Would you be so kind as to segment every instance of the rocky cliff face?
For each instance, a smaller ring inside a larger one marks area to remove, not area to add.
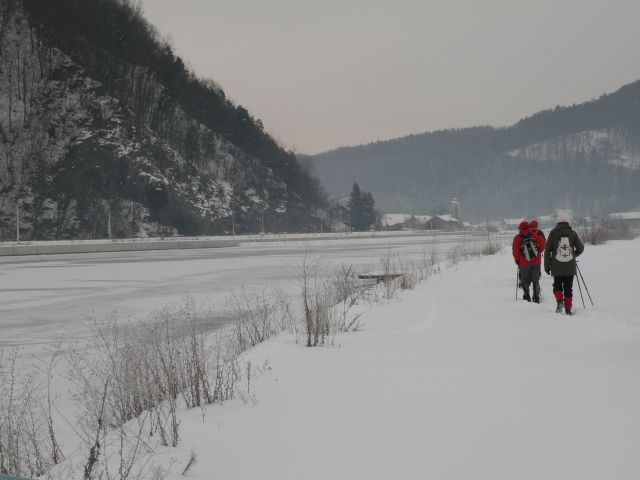
[[[263,219],[270,230],[305,228],[314,204],[298,192],[302,185],[313,182],[298,165],[295,157],[271,145],[265,133],[259,138],[290,164],[283,166],[250,153],[233,141],[240,128],[256,130],[256,123],[244,108],[231,105],[213,83],[201,82],[208,98],[221,96],[221,106],[231,120],[213,126],[194,117],[167,82],[171,75],[158,73],[151,67],[116,58],[100,49],[104,58],[97,69],[97,56],[76,54],[66,43],[56,41],[50,30],[58,25],[36,25],[23,1],[1,0],[0,9],[0,238],[15,238],[17,213],[23,239],[33,239],[182,234],[206,234],[260,230]],[[130,8],[126,2],[101,2],[115,9]]]

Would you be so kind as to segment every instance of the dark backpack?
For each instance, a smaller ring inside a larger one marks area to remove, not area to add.
[[[521,254],[528,262],[534,259],[538,256],[539,251],[539,247],[537,241],[530,233],[525,236],[521,235],[522,241],[520,248]]]
[[[546,241],[546,237],[543,231],[539,229],[532,229],[531,232],[536,234],[544,240]]]

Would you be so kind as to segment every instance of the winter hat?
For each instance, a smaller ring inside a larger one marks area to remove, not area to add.
[[[559,213],[557,217],[557,223],[569,223],[569,218],[567,214],[565,213]]]
[[[538,228],[538,224],[539,225],[537,220],[531,220],[533,221],[529,222],[529,226],[532,228]]]
[[[528,222],[524,221],[522,221],[519,225],[519,230],[526,230],[530,227],[529,226]]]

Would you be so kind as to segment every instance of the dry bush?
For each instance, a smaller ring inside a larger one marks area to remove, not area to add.
[[[394,254],[389,251],[380,261],[382,267],[383,289],[383,299],[388,300],[394,297],[399,290],[413,289],[432,275],[437,261],[437,250],[433,250],[428,254],[425,250],[419,259],[404,257]]]
[[[500,240],[487,235],[487,237],[484,241],[469,243],[466,238],[447,253],[447,258],[453,266],[461,261],[472,258],[497,254],[502,248],[502,244]]]
[[[310,347],[324,344],[329,336],[334,337],[339,332],[344,332],[357,329],[359,315],[351,315],[351,309],[356,305],[363,289],[358,284],[354,268],[350,265],[341,265],[332,270],[326,269],[319,259],[305,256],[300,268],[299,276],[302,302],[299,308],[290,304],[287,310],[302,319],[300,328],[296,328],[296,332],[304,336],[306,345]]]
[[[210,358],[210,374],[212,378],[213,388],[213,394],[211,398],[211,403],[220,404],[228,400],[235,398],[237,387],[242,375],[238,357],[237,349],[233,342],[233,335],[228,335],[225,331],[221,330],[215,333],[215,341],[213,349],[213,354]]]
[[[90,379],[113,377],[113,398],[107,399],[110,425],[120,425],[169,399],[176,400],[181,397],[188,409],[215,402],[215,396],[211,384],[212,372],[218,364],[218,355],[209,344],[210,336],[204,331],[192,300],[188,299],[183,304],[165,308],[154,313],[151,319],[139,322],[129,321],[121,322],[114,318],[110,318],[103,322],[93,322],[94,341],[88,350],[83,351],[73,364],[76,377],[83,387],[97,382]]]
[[[404,290],[413,288],[426,280],[433,274],[436,263],[437,253],[433,252],[433,251],[429,254],[425,251],[419,259],[407,258],[398,257],[398,268],[403,274],[400,279],[400,288]]]
[[[41,371],[34,367],[29,367],[21,361],[18,348],[7,352],[0,350],[0,474],[30,477],[37,477],[45,474],[48,470],[62,461],[63,456],[55,434],[52,412],[54,400],[50,394],[51,372],[58,361],[59,353],[55,352],[45,370]]]
[[[583,242],[594,245],[604,244],[609,240],[628,240],[637,237],[636,233],[632,230],[628,224],[618,220],[604,219],[597,223],[578,228],[579,235]]]
[[[353,265],[341,265],[336,267],[333,273],[333,283],[335,291],[335,299],[339,302],[355,303],[359,289],[356,282],[356,274]]]
[[[339,332],[356,331],[359,327],[359,322],[360,314],[352,315],[350,313],[351,309],[356,305],[361,297],[362,288],[358,286],[356,273],[352,265],[341,265],[335,268],[330,284],[333,288],[334,298],[330,303],[335,303],[334,308],[330,310],[330,332],[333,333],[333,338]]]
[[[272,291],[280,322],[283,330],[287,330],[297,339],[302,330],[298,319],[299,315],[291,301],[289,294],[284,289],[275,289]]]
[[[389,251],[380,260],[382,271],[379,276],[384,280],[375,286],[364,286],[358,280],[353,265],[341,265],[327,272],[318,259],[310,258],[306,256],[300,268],[300,277],[302,304],[299,312],[289,304],[287,311],[294,315],[298,313],[302,321],[301,329],[292,329],[297,333],[304,332],[306,346],[324,345],[329,336],[332,343],[338,333],[359,330],[361,314],[353,309],[359,302],[382,302],[393,298],[401,289],[411,289],[428,278],[433,272],[437,256],[437,249],[433,248],[429,254],[425,251],[420,259],[407,259]]]
[[[204,419],[207,406],[234,398],[255,402],[255,395],[251,389],[251,377],[260,370],[239,361],[239,355],[245,350],[286,328],[288,302],[265,291],[243,293],[231,297],[237,319],[231,326],[207,334],[192,300],[187,299],[183,304],[162,309],[143,321],[119,321],[114,317],[92,322],[92,342],[83,349],[71,349],[71,378],[77,387],[76,402],[80,416],[80,430],[88,448],[88,454],[85,466],[86,478],[137,478],[147,464],[153,451],[152,440],[164,446],[176,447],[180,439],[180,424],[178,413],[181,408],[201,408]],[[246,390],[239,382],[246,377]]]
[[[394,297],[397,292],[401,287],[401,277],[397,277],[397,275],[402,275],[402,271],[399,265],[400,264],[399,257],[395,254],[394,254],[389,250],[386,255],[379,260],[382,268],[383,282],[383,295],[385,300],[388,300]]]
[[[329,308],[333,306],[332,301],[332,296],[326,281],[322,277],[320,259],[310,259],[306,254],[301,267],[302,300],[303,306],[304,330],[306,337],[306,344],[308,347],[317,346],[324,343],[326,337],[330,332],[330,323]]]
[[[80,430],[89,449],[87,465],[92,465],[89,478],[99,477],[124,479],[136,477],[153,449],[146,444],[156,436],[162,446],[177,446],[180,438],[178,412],[180,405],[191,408],[204,406],[235,398],[237,383],[242,375],[238,364],[235,337],[221,330],[213,336],[204,332],[193,302],[188,298],[184,304],[166,308],[157,312],[148,320],[139,322],[127,321],[122,322],[112,317],[102,322],[92,321],[93,341],[84,348],[71,350],[71,378],[76,386],[76,403],[78,407]],[[118,465],[117,472],[109,470],[110,465]]]
[[[606,227],[602,223],[598,224],[588,225],[577,230],[582,241],[589,244],[596,245],[603,244],[607,242],[608,236]]]
[[[264,289],[250,292],[243,289],[240,293],[233,294],[230,300],[234,317],[235,342],[239,353],[251,347],[263,342],[286,328],[281,309],[287,306],[282,304],[284,298]]]
[[[487,238],[477,249],[477,255],[482,256],[488,256],[497,254],[502,248],[502,243],[496,238],[487,237]]]

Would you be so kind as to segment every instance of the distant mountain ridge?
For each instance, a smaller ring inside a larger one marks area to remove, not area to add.
[[[462,202],[463,216],[472,220],[526,216],[551,212],[556,208],[572,209],[576,214],[598,216],[609,212],[637,208],[640,204],[640,81],[625,86],[613,93],[582,104],[542,111],[505,128],[477,127],[420,134],[353,147],[345,147],[307,158],[330,194],[347,192],[354,180],[374,194],[378,208],[388,212],[427,213],[447,204],[454,195]]]
[[[269,231],[306,231],[318,224],[313,216],[325,202],[318,182],[302,167],[293,153],[284,150],[266,133],[260,120],[254,119],[246,109],[227,100],[222,89],[212,81],[197,78],[144,18],[138,6],[127,0],[0,0],[0,154],[0,239],[16,238],[16,217],[20,218],[21,238],[28,239],[122,237],[143,234],[212,234]]]

